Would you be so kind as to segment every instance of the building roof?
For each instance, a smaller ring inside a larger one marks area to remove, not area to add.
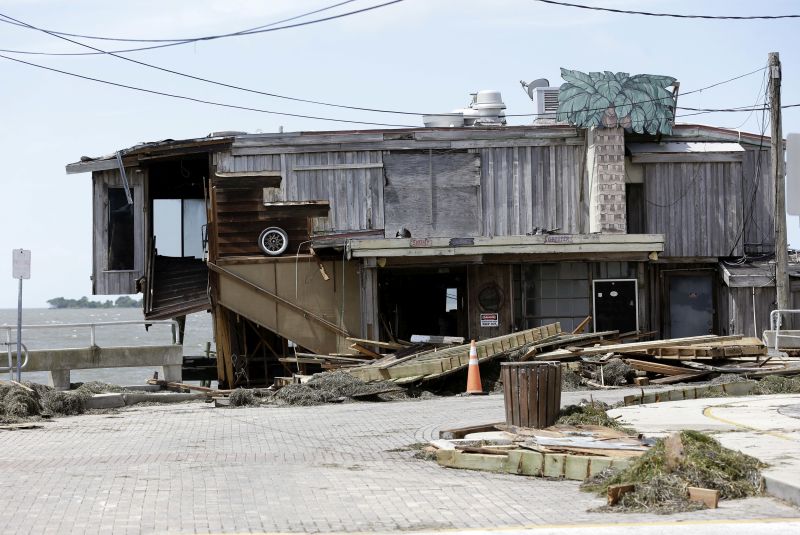
[[[438,128],[421,127],[413,128],[324,131],[306,131],[282,133],[252,134],[241,132],[215,132],[205,137],[177,140],[169,139],[138,144],[120,151],[125,166],[134,166],[143,161],[181,155],[193,152],[204,152],[212,148],[235,147],[246,152],[248,147],[275,147],[275,152],[319,151],[321,146],[325,146],[324,150],[351,150],[454,149],[493,146],[514,140],[558,138],[582,142],[584,131],[570,125],[527,125],[522,126]],[[676,143],[685,143],[687,148],[696,146],[698,142],[713,146],[743,143],[769,145],[769,139],[758,135],[702,125],[676,125],[671,136],[662,137],[666,147],[677,147]],[[82,157],[80,161],[68,164],[65,171],[69,174],[117,168],[116,153],[93,158]],[[653,145],[654,136],[632,135],[630,145]]]

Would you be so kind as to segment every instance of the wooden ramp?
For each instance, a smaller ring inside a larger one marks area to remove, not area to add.
[[[409,383],[421,380],[431,380],[454,373],[468,366],[470,344],[466,344],[453,347],[429,351],[412,355],[407,358],[348,369],[349,373],[367,382],[374,381],[391,380],[399,384]],[[562,333],[560,323],[556,323],[478,342],[476,343],[479,363],[489,361],[518,348],[557,336]]]

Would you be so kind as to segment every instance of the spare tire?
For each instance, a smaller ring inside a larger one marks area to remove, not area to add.
[[[263,230],[260,234],[258,240],[258,246],[266,255],[273,256],[277,256],[285,252],[288,246],[288,235],[284,230],[278,227],[270,227]]]

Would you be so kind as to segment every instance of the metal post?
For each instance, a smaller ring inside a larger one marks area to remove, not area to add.
[[[17,347],[16,351],[17,371],[17,382],[21,382],[21,364],[22,356],[21,349],[22,327],[22,298],[23,280],[21,276],[19,279],[18,306],[17,329]]]

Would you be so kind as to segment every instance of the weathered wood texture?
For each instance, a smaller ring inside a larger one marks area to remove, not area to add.
[[[409,153],[394,152],[384,158],[385,182],[385,236],[393,239],[399,228],[407,228],[413,238],[444,237],[472,237],[480,235],[481,206],[480,201],[480,159],[478,155],[469,153]]]
[[[383,186],[382,155],[381,151],[329,151],[324,152],[248,155],[233,155],[227,151],[216,156],[219,172],[246,172],[281,171],[283,178],[279,187],[265,189],[261,200],[268,202],[327,200],[331,207],[328,217],[313,218],[313,231],[383,229]]]
[[[216,255],[214,258],[232,256],[264,255],[258,247],[258,238],[262,230],[276,225],[286,231],[289,239],[289,251],[296,251],[298,246],[309,239],[308,219],[301,214],[297,217],[275,217],[271,215],[269,207],[264,205],[262,188],[232,189],[228,188],[212,187],[212,205],[216,211],[210,233]]]
[[[109,223],[109,187],[123,187],[123,182],[118,170],[94,171],[93,176],[93,269],[92,278],[94,295],[136,294],[136,280],[145,274],[145,237],[147,233],[143,207],[146,198],[147,169],[126,167],[126,174],[134,199],[134,265],[132,270],[108,271]]]
[[[725,163],[657,163],[644,165],[646,226],[647,232],[666,234],[664,257],[714,257],[744,254],[742,230],[744,220],[742,164],[737,162]]]
[[[561,367],[559,363],[541,363],[501,363],[501,376],[503,384],[506,416],[506,424],[521,427],[545,428],[555,424],[559,414],[561,394]]]
[[[585,149],[583,145],[554,144],[543,146],[522,146],[480,149],[481,161],[481,187],[483,222],[483,236],[521,235],[531,232],[537,227],[550,229],[557,228],[563,233],[577,234],[588,231],[588,199],[585,168]]]
[[[775,307],[776,294],[774,285],[752,289],[747,287],[737,288],[727,288],[727,301],[729,316],[730,331],[760,338],[764,330],[770,329],[770,313]],[[790,329],[795,324],[791,323],[785,327]],[[789,317],[787,321],[791,322],[795,318]],[[755,305],[755,316],[753,310]]]
[[[771,173],[769,141],[765,140],[763,149],[748,147],[744,155],[743,170],[743,183],[745,230],[743,239],[745,251],[749,254],[766,253],[773,253],[775,249],[775,232],[774,219],[775,197],[774,178]]]

